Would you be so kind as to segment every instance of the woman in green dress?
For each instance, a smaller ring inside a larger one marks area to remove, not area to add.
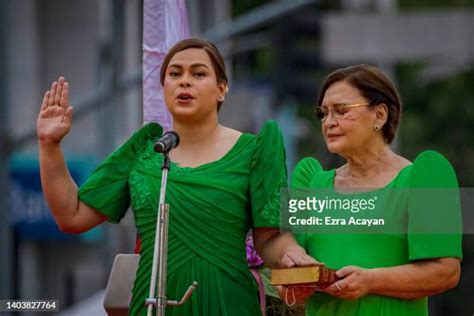
[[[281,132],[275,122],[266,123],[258,135],[242,133],[218,124],[218,110],[224,100],[228,89],[223,59],[215,46],[205,40],[189,39],[177,43],[165,57],[161,71],[161,77],[166,105],[173,117],[173,128],[181,136],[180,146],[170,152],[171,163],[166,199],[170,205],[168,259],[167,296],[171,299],[180,298],[191,283],[197,281],[199,286],[188,302],[181,306],[166,309],[167,315],[260,315],[256,283],[247,266],[245,240],[249,228],[253,228],[255,247],[268,266],[288,267],[315,263],[296,242],[291,235],[279,233],[279,190],[286,185],[285,155]],[[159,196],[162,156],[153,152],[153,144],[162,134],[162,127],[154,122],[144,126],[100,165],[79,190],[67,172],[59,142],[71,129],[72,111],[68,101],[68,84],[61,76],[45,94],[37,125],[39,144],[41,176],[44,193],[58,225],[65,232],[78,233],[86,231],[108,220],[117,224],[131,205],[141,242],[141,256],[134,284],[130,315],[146,315],[144,301],[148,296],[156,222],[156,212]]]
[[[297,239],[310,255],[330,268],[336,269],[339,280],[328,287],[318,289],[301,287],[295,290],[296,302],[306,302],[306,315],[338,315],[342,316],[371,315],[403,316],[408,315],[427,315],[427,296],[437,294],[456,286],[460,278],[461,242],[461,225],[458,186],[455,173],[449,162],[440,154],[434,151],[424,151],[412,162],[396,154],[389,146],[393,141],[402,109],[400,98],[394,86],[377,68],[367,65],[358,65],[337,70],[329,75],[322,84],[316,110],[316,114],[322,125],[322,131],[328,150],[342,157],[346,163],[337,169],[324,170],[316,159],[306,157],[297,165],[292,177],[292,188],[296,190],[324,190],[342,198],[392,197],[391,202],[383,204],[377,209],[382,215],[386,225],[381,228],[356,228],[361,230],[344,231],[345,227],[333,227],[319,233],[313,228],[305,234],[297,235]],[[356,214],[349,212],[341,216],[345,220],[355,216],[362,217],[365,213],[361,211]],[[283,298],[287,289],[280,289]]]

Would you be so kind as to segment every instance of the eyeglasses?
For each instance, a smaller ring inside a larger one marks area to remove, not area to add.
[[[358,103],[354,104],[337,104],[333,105],[331,110],[326,107],[317,106],[315,110],[316,117],[322,122],[326,120],[329,114],[330,113],[331,113],[333,118],[336,119],[343,119],[345,114],[347,113],[349,108],[359,107],[360,106],[368,106],[372,104],[370,103]]]

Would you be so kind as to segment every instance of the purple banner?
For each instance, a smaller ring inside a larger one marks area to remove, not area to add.
[[[143,113],[144,123],[153,122],[157,122],[163,126],[165,130],[170,130],[172,123],[171,116],[167,109],[164,101],[163,90],[160,83],[160,68],[167,51],[177,42],[183,39],[190,37],[185,0],[144,0],[144,7],[143,51]]]

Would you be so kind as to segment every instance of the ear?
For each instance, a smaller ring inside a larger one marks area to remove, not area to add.
[[[379,126],[380,128],[381,129],[386,122],[388,118],[388,108],[386,104],[385,103],[381,103],[374,108],[375,114],[375,119],[374,126]]]
[[[223,102],[225,99],[226,94],[228,91],[228,87],[226,83],[224,82],[220,82],[222,83],[218,83],[218,91],[219,89],[218,100],[219,102]]]

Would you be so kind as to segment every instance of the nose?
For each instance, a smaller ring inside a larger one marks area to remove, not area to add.
[[[191,83],[189,79],[189,75],[187,74],[183,74],[181,78],[180,85],[182,87],[190,87],[191,85]]]
[[[337,125],[337,119],[334,118],[332,111],[329,111],[329,112],[324,121],[323,122],[323,127],[325,128],[329,128],[333,127]]]

